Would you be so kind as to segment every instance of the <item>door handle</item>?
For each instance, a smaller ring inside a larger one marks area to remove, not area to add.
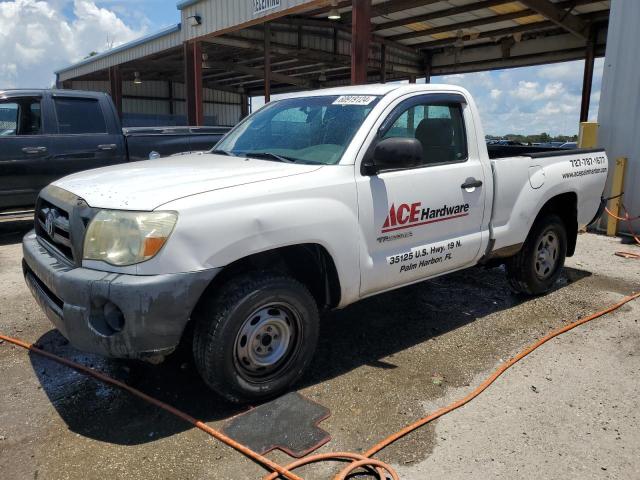
[[[22,148],[22,151],[26,154],[36,154],[43,153],[47,152],[47,148],[43,146],[38,146],[40,147],[26,147]]]
[[[115,150],[117,147],[117,145],[115,144],[101,144],[97,146],[98,150],[105,151]]]
[[[477,180],[472,178],[464,182],[461,186],[462,189],[468,189],[481,187],[484,183],[480,180]]]

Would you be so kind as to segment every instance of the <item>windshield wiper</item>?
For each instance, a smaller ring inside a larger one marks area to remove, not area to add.
[[[216,154],[220,154],[230,156],[235,156],[234,154],[228,151],[217,149],[213,149],[215,150],[212,150],[208,153]]]
[[[276,154],[271,152],[246,152],[244,155],[248,157],[262,159],[273,159],[281,162],[288,163],[296,163],[297,160],[293,158]]]

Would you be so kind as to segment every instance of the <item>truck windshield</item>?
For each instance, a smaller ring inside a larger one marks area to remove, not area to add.
[[[339,162],[348,145],[364,120],[379,100],[380,96],[354,95],[346,96],[324,96],[284,99],[269,104],[246,119],[215,147],[214,152],[279,161],[302,163],[335,164]]]

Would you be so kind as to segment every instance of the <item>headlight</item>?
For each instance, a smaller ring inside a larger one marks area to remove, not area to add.
[[[155,256],[161,249],[170,235],[177,220],[177,212],[134,212],[111,210],[101,210],[92,220],[87,230],[84,243],[84,260],[100,260],[116,266],[124,266],[143,262]]]

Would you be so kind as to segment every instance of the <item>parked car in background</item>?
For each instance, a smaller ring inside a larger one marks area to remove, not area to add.
[[[32,208],[41,189],[56,179],[79,171],[121,163],[165,156],[184,151],[207,150],[214,146],[231,127],[184,127],[132,128],[122,129],[116,109],[109,95],[105,93],[67,90],[0,90],[0,212],[20,208]]]
[[[566,149],[576,149],[577,147],[577,142],[566,142],[559,147],[559,148]]]

